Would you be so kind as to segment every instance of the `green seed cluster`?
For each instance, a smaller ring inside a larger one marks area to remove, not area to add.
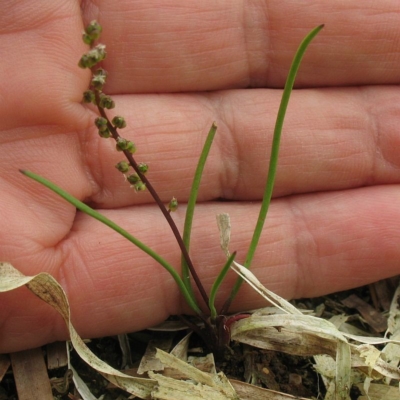
[[[96,21],[92,21],[85,29],[82,38],[84,43],[90,45],[92,48],[82,56],[78,63],[79,67],[91,69],[92,73],[90,88],[83,93],[83,103],[91,103],[97,106],[100,110],[102,116],[96,118],[94,123],[98,130],[99,137],[108,138],[112,136],[116,141],[116,150],[132,154],[136,152],[136,147],[133,142],[121,137],[116,129],[124,129],[127,125],[123,116],[115,116],[110,122],[103,109],[113,109],[115,104],[111,97],[103,92],[103,88],[106,83],[108,73],[105,69],[96,66],[106,58],[106,46],[102,44],[98,44],[93,47],[93,43],[98,40],[102,31],[101,25]],[[126,161],[121,161],[115,165],[116,169],[126,175],[127,180],[136,191],[142,191],[146,189],[146,185],[142,181],[137,173],[128,174],[132,165]],[[144,163],[139,163],[138,166],[140,173],[145,174],[148,170],[148,165]]]
[[[105,59],[106,57],[105,45],[101,44],[99,44],[93,48],[88,52],[82,56],[78,64],[78,66],[84,69],[87,68],[91,68],[97,64]]]
[[[84,43],[90,45],[92,45],[94,41],[98,39],[101,35],[102,29],[101,25],[95,20],[94,20],[86,27],[82,37]]]
[[[171,212],[173,212],[177,210],[178,206],[178,202],[176,198],[174,196],[170,201],[168,205],[168,210]]]

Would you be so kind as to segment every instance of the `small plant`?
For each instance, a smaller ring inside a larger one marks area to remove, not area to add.
[[[106,139],[112,138],[115,142],[116,151],[123,153],[126,158],[115,165],[116,169],[125,176],[127,181],[136,192],[149,191],[169,225],[181,251],[181,269],[180,273],[161,256],[108,218],[77,199],[53,183],[30,171],[20,171],[25,175],[37,181],[55,192],[83,212],[98,220],[117,232],[154,259],[172,275],[187,303],[204,324],[204,328],[200,329],[183,316],[179,316],[191,328],[201,335],[212,351],[221,354],[230,341],[229,326],[236,320],[247,317],[247,314],[228,317],[230,306],[240,287],[242,280],[237,281],[230,295],[220,310],[215,307],[216,294],[237,253],[230,255],[213,285],[209,297],[205,290],[190,257],[189,252],[193,218],[202,174],[217,128],[216,122],[212,124],[208,134],[197,165],[189,197],[182,236],[181,236],[172,216],[178,205],[177,199],[173,197],[167,206],[163,203],[147,176],[148,165],[135,159],[136,147],[133,142],[124,138],[119,132],[128,125],[123,116],[116,116],[110,120],[106,111],[115,107],[113,99],[102,91],[107,81],[107,71],[98,66],[106,57],[106,46],[102,44],[93,45],[99,39],[102,29],[101,25],[97,21],[93,21],[86,27],[82,40],[92,48],[80,58],[78,65],[82,68],[89,68],[92,73],[90,88],[83,93],[83,102],[95,104],[100,115],[94,121],[100,137]],[[324,26],[320,25],[312,30],[299,46],[292,63],[284,89],[274,131],[267,182],[258,219],[244,264],[245,268],[250,268],[265,221],[272,195],[276,173],[281,134],[286,111],[296,75],[307,46]],[[192,286],[192,278],[204,303],[200,306]]]

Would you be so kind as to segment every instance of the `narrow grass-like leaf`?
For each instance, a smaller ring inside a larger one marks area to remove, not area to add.
[[[274,131],[267,181],[257,222],[249,248],[244,264],[246,268],[250,267],[262,232],[271,200],[276,174],[278,159],[281,134],[285,116],[288,104],[298,70],[302,59],[308,46],[312,40],[325,25],[320,25],[315,28],[304,38],[295,55],[291,65],[283,92],[279,109],[276,120]],[[239,277],[223,309],[225,313],[231,302],[236,295],[243,281]]]
[[[63,198],[78,209],[88,215],[96,219],[112,229],[121,235],[143,251],[155,260],[171,274],[177,284],[189,306],[198,314],[201,315],[202,313],[194,296],[192,296],[187,289],[178,273],[169,263],[153,250],[134,237],[128,232],[112,221],[100,213],[96,211],[53,183],[42,177],[32,172],[25,170],[20,170],[24,175],[42,184]]]
[[[189,253],[192,226],[195,207],[202,175],[208,155],[216,133],[217,127],[216,123],[213,122],[206,139],[200,156],[198,162],[193,180],[188,202],[186,212],[184,226],[183,236],[182,236],[184,244]],[[181,259],[182,279],[189,293],[194,297],[194,295],[190,280],[190,272],[185,258],[182,255]]]
[[[215,307],[215,300],[217,292],[226,275],[229,270],[236,255],[236,251],[230,255],[230,256],[225,264],[223,268],[217,277],[211,289],[209,300],[209,306],[211,314],[211,320],[214,320],[217,316],[218,315],[217,311]]]

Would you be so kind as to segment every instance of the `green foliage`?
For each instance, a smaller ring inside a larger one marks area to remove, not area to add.
[[[201,180],[207,158],[216,133],[217,127],[216,123],[214,122],[211,127],[208,134],[199,159],[192,184],[186,211],[183,236],[183,242],[187,250],[189,251],[194,213],[196,203]],[[185,285],[189,291],[193,293],[190,280],[189,269],[186,259],[182,255],[181,263],[182,277]]]
[[[188,304],[196,313],[200,314],[201,311],[196,303],[189,294],[181,278],[174,268],[169,263],[153,250],[137,239],[124,229],[103,215],[82,202],[50,181],[32,172],[24,170],[19,171],[26,176],[40,183],[54,192],[67,201],[79,210],[101,222],[121,235],[155,260],[169,272],[174,279]]]
[[[210,292],[209,305],[211,315],[211,319],[213,320],[217,319],[218,313],[215,307],[215,300],[218,290],[230,268],[233,262],[236,255],[236,252],[235,252],[231,254],[226,263],[217,277],[212,287]]]
[[[95,104],[100,115],[93,121],[101,138],[113,138],[116,143],[116,150],[124,153],[127,160],[121,161],[115,165],[116,169],[126,175],[126,179],[133,189],[138,192],[148,189],[170,226],[182,253],[181,262],[181,275],[162,257],[122,228],[98,212],[94,210],[51,182],[29,171],[20,171],[25,175],[35,180],[53,191],[84,213],[98,220],[120,234],[155,260],[161,265],[172,275],[188,305],[203,319],[210,332],[215,332],[214,328],[209,324],[197,302],[191,282],[192,277],[205,304],[210,310],[212,323],[217,324],[217,320],[224,321],[218,316],[227,312],[231,302],[236,295],[241,285],[240,278],[236,283],[230,295],[223,308],[218,312],[215,306],[215,300],[218,290],[228,271],[237,253],[230,256],[213,284],[209,299],[206,293],[189,256],[190,242],[195,208],[203,172],[216,133],[217,127],[213,122],[206,139],[195,172],[186,211],[183,233],[182,237],[170,214],[178,208],[178,201],[174,196],[167,206],[163,204],[155,190],[145,175],[148,170],[148,165],[142,162],[138,163],[132,156],[136,151],[136,147],[133,142],[120,136],[118,130],[128,126],[123,116],[116,116],[110,121],[105,110],[114,108],[115,104],[112,98],[102,91],[106,83],[107,73],[103,68],[94,69],[106,56],[106,47],[102,44],[97,44],[81,57],[78,63],[79,67],[92,69],[92,76],[89,89],[83,93],[83,102]],[[296,75],[307,46],[323,27],[322,25],[315,28],[306,36],[296,53],[288,75],[275,125],[267,181],[259,215],[244,265],[249,268],[253,259],[264,225],[267,213],[271,200],[276,174],[281,134],[286,111]],[[96,21],[92,21],[86,28],[83,37],[83,41],[91,46],[100,36],[102,28]],[[129,173],[132,167],[133,172]]]
[[[302,41],[295,55],[290,68],[282,96],[281,101],[276,120],[270,157],[267,181],[257,222],[244,264],[245,267],[250,268],[253,259],[255,254],[264,225],[271,200],[275,181],[278,161],[281,134],[288,104],[298,70],[302,59],[309,44],[325,25],[320,25],[313,29]],[[242,279],[239,277],[224,307],[224,311],[227,311],[232,301],[237,294],[242,283]]]

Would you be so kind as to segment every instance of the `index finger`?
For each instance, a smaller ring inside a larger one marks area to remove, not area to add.
[[[399,43],[399,4],[396,0],[370,1],[301,2],[285,1],[273,2],[262,0],[250,2],[214,1],[191,2],[183,4],[175,0],[153,2],[150,7],[147,0],[132,1],[124,0],[118,2],[118,7],[108,2],[101,2],[101,14],[92,9],[84,9],[86,19],[98,18],[104,29],[102,39],[108,45],[109,56],[104,65],[110,74],[107,90],[111,93],[198,91],[248,87],[282,87],[284,83],[292,57],[301,39],[315,26],[325,23],[325,31],[308,50],[307,59],[299,74],[296,86],[303,87],[398,83],[400,78],[398,66],[400,60]]]

